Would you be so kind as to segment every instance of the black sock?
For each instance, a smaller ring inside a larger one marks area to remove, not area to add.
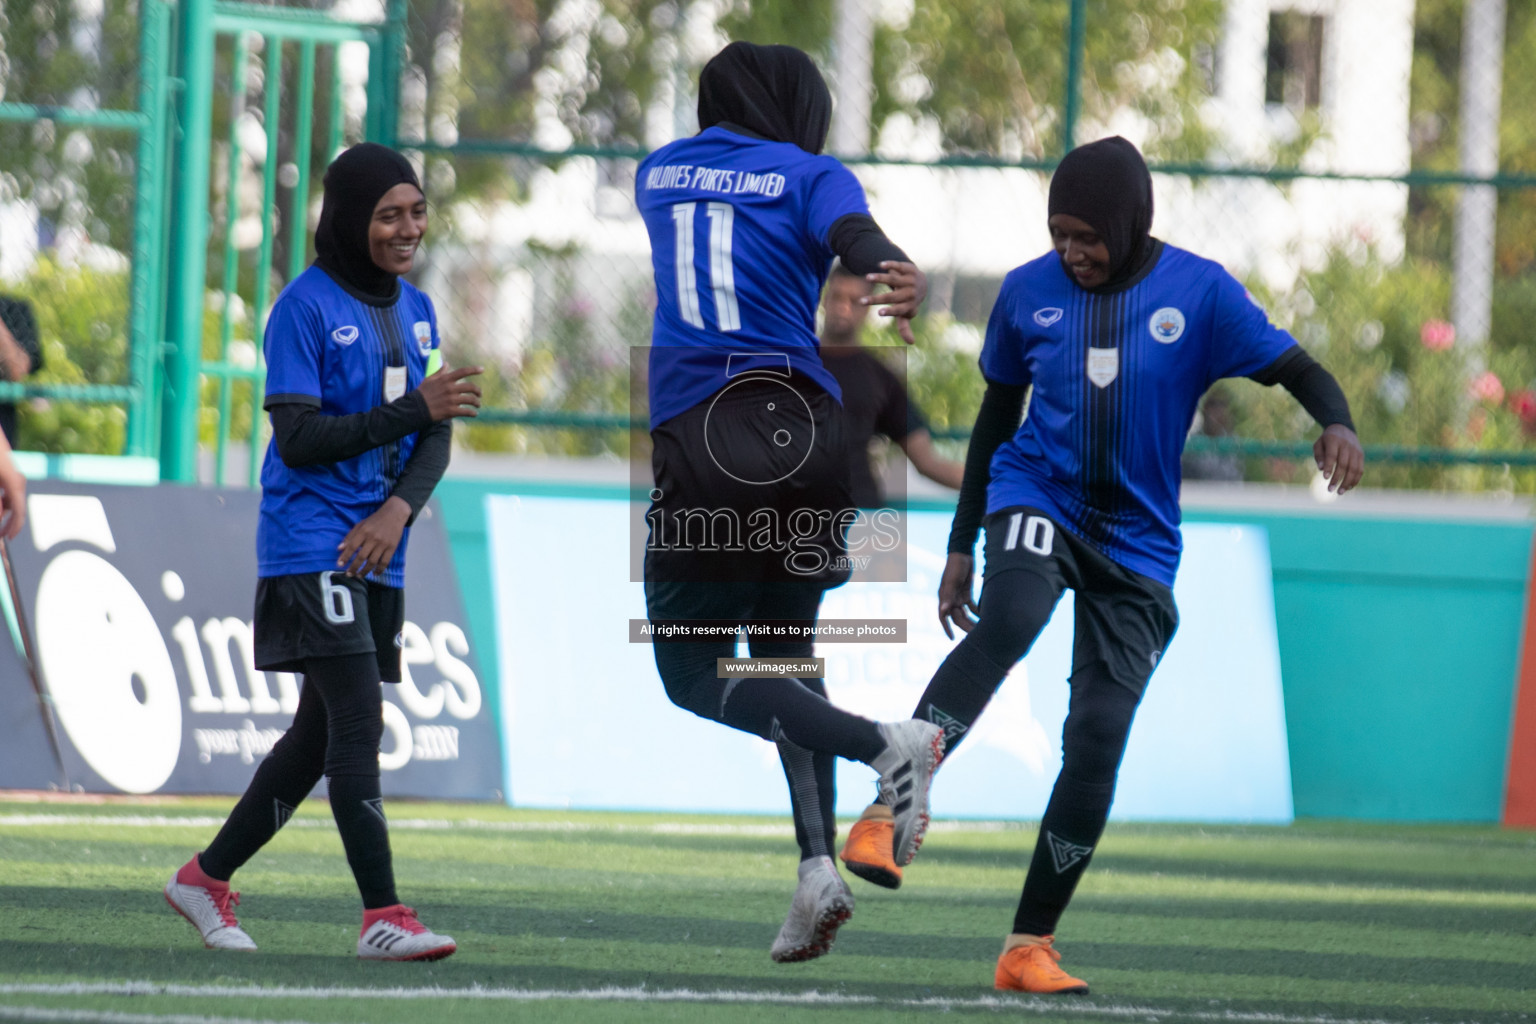
[[[332,811],[365,909],[377,909],[398,903],[394,882],[391,852],[378,775],[336,775],[329,778],[329,792]]]
[[[1092,856],[1093,851],[1104,829],[1113,797],[1114,783],[1084,783],[1062,774],[1058,778],[1040,827],[1040,832],[1013,925],[1013,933],[1040,935],[1052,934]]]
[[[726,724],[776,741],[782,737],[803,748],[870,763],[882,752],[886,744],[874,722],[843,710],[808,689],[797,679],[768,679],[754,678],[738,681],[726,691],[721,718]]]
[[[803,860],[818,856],[831,856],[835,843],[835,756],[829,753],[813,752],[781,738],[777,744],[790,791],[797,843]]]

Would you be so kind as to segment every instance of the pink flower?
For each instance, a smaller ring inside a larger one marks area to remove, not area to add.
[[[1469,394],[1473,399],[1493,404],[1498,404],[1504,400],[1505,390],[1499,378],[1491,371],[1486,371],[1473,379],[1469,386]]]
[[[1521,389],[1510,396],[1511,407],[1519,418],[1527,427],[1536,426],[1536,392],[1529,389]]]
[[[1433,319],[1424,322],[1420,331],[1421,341],[1425,348],[1435,351],[1444,351],[1450,349],[1455,342],[1456,332],[1453,324],[1443,320]]]

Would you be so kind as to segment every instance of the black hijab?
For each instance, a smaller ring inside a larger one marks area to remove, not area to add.
[[[322,210],[315,238],[316,264],[345,286],[370,298],[392,300],[399,292],[398,278],[375,264],[369,250],[368,228],[379,200],[396,185],[406,183],[421,188],[414,169],[402,154],[377,143],[364,142],[347,149],[332,162],[325,173]]]
[[[720,124],[737,127],[768,140],[792,143],[810,154],[821,154],[830,125],[831,97],[826,82],[808,54],[787,45],[764,46],[740,41],[731,43],[711,59],[701,71],[699,82],[698,117],[701,130]]]
[[[1075,148],[1062,159],[1049,184],[1048,215],[1065,214],[1083,220],[1101,236],[1109,251],[1109,279],[1092,292],[1114,291],[1137,276],[1160,249],[1150,234],[1153,212],[1152,180],[1147,165],[1135,145],[1117,135]]]

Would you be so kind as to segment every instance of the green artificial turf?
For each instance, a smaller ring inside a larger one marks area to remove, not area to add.
[[[1112,825],[1057,936],[1064,967],[1093,985],[1092,996],[1046,999],[993,993],[991,974],[1033,844],[1033,825],[938,824],[899,892],[851,880],[858,907],[830,956],[807,964],[775,965],[766,955],[792,895],[796,851],[786,822],[762,818],[515,811],[499,807],[402,803],[390,805],[399,892],[428,925],[459,940],[458,955],[432,964],[361,963],[354,956],[360,908],[326,804],[312,801],[236,878],[241,922],[262,948],[253,954],[205,951],[192,928],[166,906],[159,890],[172,871],[212,836],[231,800],[30,803],[0,801],[0,1019],[71,1019],[169,1024],[186,1019],[433,1023],[492,1021],[932,1021],[935,1016],[1063,1021],[1123,1020],[1263,1022],[1464,1021],[1482,1024],[1536,1020],[1536,835],[1493,828],[1306,823],[1286,828]],[[126,983],[133,989],[68,988]]]

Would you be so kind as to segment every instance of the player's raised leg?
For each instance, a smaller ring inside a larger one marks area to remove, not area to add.
[[[914,709],[914,718],[940,729],[947,753],[952,753],[974,724],[1013,665],[1025,655],[1050,616],[1063,590],[1060,571],[1040,560],[1039,572],[1021,568],[993,573],[983,588],[979,621],[941,665]],[[870,805],[851,829],[841,857],[851,872],[871,883],[894,889],[901,885],[903,865],[893,809],[898,805],[882,792],[877,803]]]

